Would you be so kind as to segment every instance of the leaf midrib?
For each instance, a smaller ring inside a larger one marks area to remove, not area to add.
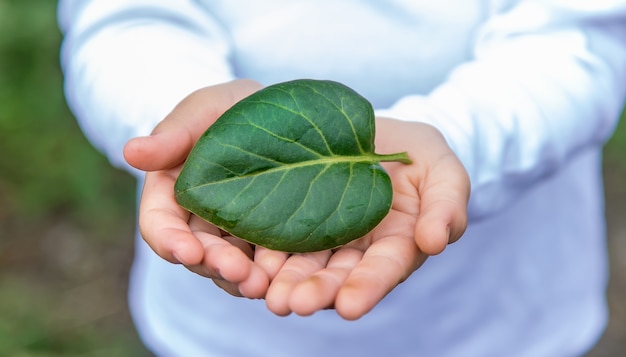
[[[369,153],[356,156],[344,155],[337,155],[315,159],[294,163],[289,163],[279,164],[279,166],[264,170],[256,171],[242,175],[230,177],[222,180],[209,182],[195,186],[183,191],[178,192],[179,195],[197,189],[213,185],[226,183],[251,177],[279,172],[287,170],[293,170],[305,167],[320,165],[318,166],[329,166],[341,164],[367,163],[372,164],[376,164],[382,161],[393,161],[392,158],[396,155],[382,155],[374,153]]]

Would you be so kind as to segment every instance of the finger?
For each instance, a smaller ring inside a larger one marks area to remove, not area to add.
[[[456,157],[450,154],[441,159],[428,174],[418,191],[420,197],[419,212],[415,228],[415,242],[424,253],[431,255],[439,254],[445,249],[446,245],[454,242],[460,238],[464,232],[467,225],[467,206],[470,191],[468,175]]]
[[[231,236],[227,236],[220,242],[215,242],[207,247],[203,264],[205,271],[209,272],[218,277],[215,283],[233,295],[246,297],[252,299],[264,298],[270,283],[270,279],[267,273],[257,264],[253,262],[250,258],[254,253],[250,245],[242,240]]]
[[[337,294],[335,301],[335,309],[339,315],[348,320],[355,320],[363,316],[372,309],[393,289],[402,282],[424,262],[427,256],[417,249],[412,237],[408,236],[389,236],[375,241],[365,253],[362,259],[350,273]]]
[[[202,225],[208,225],[219,232],[217,228],[207,223],[197,223],[200,219],[194,216],[190,224],[194,229],[202,228],[193,232],[204,248],[204,260],[199,264],[186,267],[191,271],[205,277],[213,279],[216,285],[223,289],[231,295],[252,298],[260,298],[264,296],[269,284],[269,279],[265,271],[252,262],[251,258],[253,251],[249,244],[232,236],[221,237],[217,235],[208,233]]]
[[[217,286],[229,294],[236,297],[243,297],[243,294],[240,292],[238,284],[226,280],[214,278],[212,280],[216,286]]]
[[[268,275],[271,281],[273,280],[288,258],[289,254],[284,252],[276,251],[261,247],[257,246],[254,253],[254,259],[255,263],[259,265]]]
[[[266,273],[256,265],[252,265],[251,268],[250,273],[246,279],[240,282],[232,282],[224,279],[212,278],[213,282],[219,287],[231,295],[238,297],[245,297],[251,299],[261,299],[265,297],[269,284],[269,280]]]
[[[346,279],[357,264],[361,261],[363,254],[362,250],[346,247],[338,250],[333,254],[328,263],[326,268],[315,273],[305,280],[295,286],[289,300],[289,304],[290,310],[301,316],[306,316],[311,315],[317,311],[327,308],[332,307],[338,292]]]
[[[303,281],[315,272],[325,267],[331,254],[330,250],[314,253],[298,254],[290,256],[284,264],[270,285],[266,297],[266,304],[269,310],[280,316],[285,316],[291,313],[289,302],[289,298],[293,290],[297,284]]]
[[[248,278],[243,281],[239,284],[239,290],[243,296],[249,298],[254,299],[258,299],[265,298],[268,289],[270,284],[270,280],[266,272],[256,264],[253,264]]]
[[[188,268],[194,272],[205,277],[215,279],[221,279],[236,283],[242,282],[249,276],[251,268],[252,262],[245,251],[223,238],[201,231],[195,231],[194,234],[201,244],[204,252],[202,261],[198,264],[188,266]]]
[[[139,226],[142,237],[153,250],[162,258],[173,263],[181,263],[185,265],[195,265],[201,262],[204,254],[202,245],[192,233],[188,225],[189,213],[182,208],[176,203],[173,192],[174,178],[168,172],[155,172],[146,175],[139,212]]]
[[[157,125],[150,136],[134,138],[127,142],[123,151],[125,159],[131,166],[144,171],[152,171],[171,168],[180,165],[185,159],[200,135],[222,114],[235,103],[260,88],[258,83],[248,80],[237,80],[229,83],[203,88],[194,92],[179,103],[169,115]]]

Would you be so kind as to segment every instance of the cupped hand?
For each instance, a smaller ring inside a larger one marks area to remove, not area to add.
[[[442,252],[446,245],[460,239],[468,223],[466,210],[470,189],[469,178],[464,168],[447,144],[442,135],[433,127],[422,123],[403,122],[389,119],[378,119],[376,133],[376,151],[381,154],[408,151],[413,164],[383,163],[392,180],[394,195],[391,211],[375,229],[366,236],[332,251],[293,255],[288,258],[273,279],[266,296],[266,302],[269,309],[280,316],[294,312],[300,315],[309,315],[326,308],[334,308],[343,318],[351,320],[360,318],[368,312],[391,291],[424,263],[428,256]]]
[[[197,139],[222,113],[239,100],[261,88],[257,82],[240,80],[205,88],[193,93],[184,100],[158,125],[150,136],[132,139],[126,145],[124,155],[130,165],[147,172],[139,210],[139,225],[142,236],[154,251],[165,260],[182,264],[192,271],[209,278],[231,295],[265,299],[269,309],[280,316],[293,312],[307,316],[323,309],[334,308],[345,319],[357,319],[369,311],[422,264],[429,255],[437,254],[462,235],[466,226],[466,209],[469,193],[469,182],[466,172],[439,132],[431,126],[386,119],[377,119],[377,152],[381,154],[407,151],[414,164],[384,163],[392,181],[394,197],[391,211],[375,229],[363,238],[331,251],[291,255],[253,246],[232,236],[184,210],[175,201],[173,188],[183,163]]]
[[[134,138],[127,143],[124,149],[124,155],[128,163],[134,167],[147,172],[139,209],[139,228],[143,238],[158,255],[169,262],[182,264],[192,271],[214,280],[216,284],[232,295],[259,298],[264,297],[271,277],[268,272],[274,274],[285,259],[285,254],[257,249],[191,214],[176,203],[174,195],[174,184],[185,160],[198,138],[220,115],[238,101],[261,88],[260,84],[247,80],[239,80],[201,89],[189,95],[156,127],[150,136]],[[263,265],[254,260],[255,254]]]

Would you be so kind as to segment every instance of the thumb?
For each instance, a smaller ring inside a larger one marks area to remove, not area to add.
[[[202,133],[211,125],[228,109],[238,101],[260,89],[261,85],[255,81],[243,79],[203,88],[194,92],[181,101],[167,117],[157,125],[150,136],[133,138],[126,143],[123,152],[125,159],[131,166],[144,171],[153,171],[167,169],[178,166],[183,162]]]
[[[454,155],[450,154],[439,160],[437,166],[432,168],[426,180],[420,190],[420,211],[415,229],[415,236],[416,242],[420,249],[427,254],[432,255],[438,254],[444,250],[445,246],[458,240],[463,234],[467,226],[467,204],[469,199],[470,185],[468,176],[462,165]]]

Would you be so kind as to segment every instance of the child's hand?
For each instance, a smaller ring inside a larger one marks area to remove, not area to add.
[[[239,80],[229,83],[205,88],[193,93],[184,100],[156,127],[151,136],[132,139],[125,146],[124,155],[130,165],[147,172],[139,210],[139,228],[144,239],[155,252],[164,259],[173,263],[181,263],[194,272],[213,279],[217,285],[233,295],[255,298],[264,297],[270,278],[266,271],[274,271],[272,254],[280,256],[284,254],[270,252],[266,254],[269,264],[263,268],[253,261],[255,251],[249,244],[229,236],[212,225],[182,209],[174,199],[174,184],[183,163],[197,139],[222,113],[239,100],[261,88],[259,84],[252,81]],[[257,249],[256,254],[263,257],[263,249]]]
[[[266,301],[270,310],[280,315],[285,315],[294,312],[301,315],[308,315],[322,309],[334,307],[341,316],[347,319],[357,319],[367,313],[388,293],[418,268],[426,260],[427,256],[440,253],[448,243],[456,241],[464,232],[467,222],[466,208],[469,197],[470,185],[467,173],[440,133],[433,127],[423,124],[381,119],[377,121],[376,140],[376,152],[383,154],[407,151],[414,164],[388,163],[383,164],[391,176],[394,192],[392,209],[386,218],[367,236],[336,250],[290,256],[273,280],[266,296]]]
[[[365,237],[333,251],[291,255],[253,246],[231,236],[183,209],[175,202],[173,186],[182,164],[200,135],[227,109],[239,100],[261,88],[258,84],[248,81],[236,81],[196,91],[184,100],[154,131],[150,137],[132,139],[125,148],[125,157],[132,166],[148,172],[139,209],[139,227],[145,240],[159,256],[171,262],[183,264],[192,271],[209,278],[232,295],[266,299],[267,307],[276,314],[284,315],[294,312],[305,316],[321,309],[334,307],[342,317],[355,320],[368,312],[389,292],[420,266],[428,256],[443,251],[445,245],[458,239],[466,227],[466,207],[469,194],[469,182],[466,172],[439,132],[429,125],[381,119],[377,121],[377,153],[408,152],[414,164],[384,163],[392,179],[394,194],[392,210],[376,229]]]

